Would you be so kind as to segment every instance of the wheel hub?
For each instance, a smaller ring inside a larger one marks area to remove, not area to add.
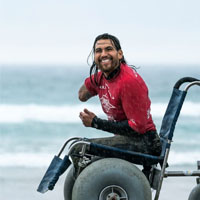
[[[128,200],[128,197],[126,192],[122,187],[115,185],[112,185],[105,187],[101,192],[99,196],[99,200]]]
[[[106,199],[107,200],[120,200],[120,198],[118,194],[114,193],[110,193],[110,195],[109,193]]]

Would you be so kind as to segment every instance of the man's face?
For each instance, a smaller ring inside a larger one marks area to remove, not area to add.
[[[103,40],[99,40],[96,42],[94,56],[94,60],[99,69],[107,76],[116,68],[119,66],[120,60],[123,56],[123,54],[122,50],[119,50],[117,51],[113,43],[110,39],[101,39]]]

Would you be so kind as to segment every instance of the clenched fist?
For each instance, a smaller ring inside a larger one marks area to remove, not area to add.
[[[96,115],[85,108],[82,113],[81,111],[79,116],[82,121],[82,123],[85,125],[83,126],[90,127],[91,127],[92,121],[93,119]]]

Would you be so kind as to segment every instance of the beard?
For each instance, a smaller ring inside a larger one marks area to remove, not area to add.
[[[109,63],[105,63],[105,64],[101,62],[103,61],[99,60],[98,62],[98,66],[97,64],[98,69],[105,73],[109,73],[113,71],[113,70],[119,66],[119,60],[115,59],[114,59],[111,57],[109,57],[110,62]]]

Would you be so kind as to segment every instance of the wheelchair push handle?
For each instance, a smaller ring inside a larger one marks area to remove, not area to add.
[[[77,141],[83,139],[80,137],[71,137],[73,138],[69,138],[64,144],[59,152],[57,156],[60,157],[62,153],[67,145],[69,143],[73,141]],[[73,143],[72,142],[72,144],[73,144]]]
[[[192,77],[184,77],[180,79],[175,83],[174,88],[179,89],[182,84],[188,82],[197,82],[195,84],[199,85],[198,82],[200,82],[200,80]]]

